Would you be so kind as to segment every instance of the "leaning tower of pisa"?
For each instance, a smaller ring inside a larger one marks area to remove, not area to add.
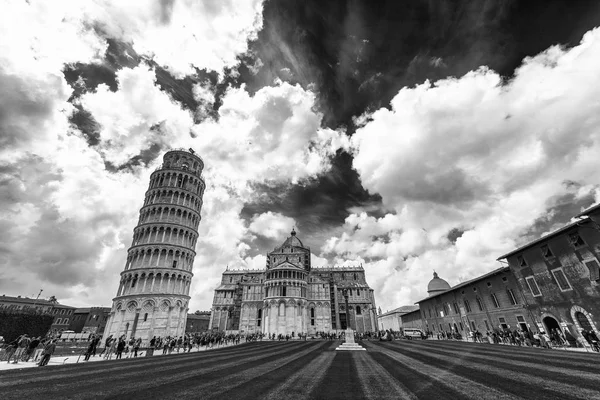
[[[197,228],[201,218],[200,214],[205,184],[201,176],[204,165],[202,159],[191,150],[178,149],[167,152],[163,158],[163,164],[152,173],[137,225],[134,229],[133,240],[128,252],[125,268],[121,273],[119,286],[104,333],[104,338],[111,334],[115,337],[125,336],[146,339],[156,336],[180,336],[184,334],[187,316],[189,294],[196,243],[198,237]]]

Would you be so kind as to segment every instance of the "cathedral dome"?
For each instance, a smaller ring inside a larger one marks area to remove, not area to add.
[[[296,247],[305,248],[305,247],[298,237],[297,238],[296,233],[294,229],[292,229],[291,234],[279,248],[290,246]]]
[[[434,272],[433,276],[434,276],[432,280],[429,282],[428,286],[427,291],[430,296],[436,294],[449,290],[451,288],[447,281],[443,280],[444,279],[439,278],[436,272]]]

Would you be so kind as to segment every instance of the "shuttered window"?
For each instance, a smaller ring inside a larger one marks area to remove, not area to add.
[[[596,260],[592,260],[590,261],[586,261],[585,264],[588,268],[590,273],[590,280],[592,281],[596,281],[600,280],[600,266]]]
[[[526,277],[526,281],[528,285],[533,296],[541,296],[541,293],[536,281],[535,282],[535,278],[532,276],[528,277]]]
[[[572,289],[570,284],[567,279],[562,268],[558,268],[551,271],[561,291],[567,291]]]

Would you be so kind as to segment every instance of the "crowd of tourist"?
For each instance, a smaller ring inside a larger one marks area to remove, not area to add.
[[[43,366],[47,365],[56,348],[56,339],[52,338],[30,337],[25,333],[9,343],[4,343],[4,339],[0,337],[0,349],[3,349],[2,360],[6,360],[8,364],[12,359],[13,364],[17,364],[20,362],[28,362],[31,360],[37,363],[38,366]]]
[[[469,332],[468,337],[464,338],[460,333],[454,331],[448,332],[443,331],[435,333],[430,331],[424,332],[425,338],[436,338],[439,340],[468,340],[474,342],[522,346],[548,348],[559,347],[578,347],[577,339],[566,329],[563,331],[555,328],[550,330],[550,332],[532,332],[531,330],[513,329],[498,329],[487,331],[485,335],[479,331]],[[600,352],[600,341],[594,331],[581,330],[582,336],[593,351]]]
[[[243,340],[247,342],[270,340],[274,341],[307,340],[309,336],[304,333],[294,333],[283,335],[256,333],[243,335],[237,334],[226,334],[222,332],[190,333],[179,337],[155,337],[145,341],[141,338],[121,336],[116,338],[111,335],[103,340],[101,336],[92,334],[83,352],[83,362],[97,356],[105,359],[117,359],[145,356],[152,356],[156,353],[164,355],[191,352],[195,347],[197,351],[238,344]],[[475,342],[546,348],[561,347],[578,347],[577,341],[568,330],[551,329],[550,333],[526,331],[519,329],[497,329],[484,334],[476,330],[464,338],[457,331],[439,332],[423,331],[422,339],[455,340],[467,340]],[[25,334],[6,344],[0,335],[0,360],[15,364],[22,362],[35,362],[39,366],[46,366],[56,350],[58,337],[32,337]],[[354,333],[356,340],[376,340],[389,341],[405,337],[402,331],[387,329],[376,332]],[[600,340],[594,331],[582,330],[582,336],[594,351],[600,352]],[[344,339],[345,332],[321,332],[311,335],[310,339],[333,340]]]

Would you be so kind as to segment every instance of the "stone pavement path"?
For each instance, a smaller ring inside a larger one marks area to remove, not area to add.
[[[338,341],[257,342],[206,352],[147,358],[130,359],[0,372],[0,399],[84,399],[103,398],[126,399],[428,399],[600,399],[600,355],[458,342],[412,340],[391,342],[361,341],[367,352],[335,352]]]

